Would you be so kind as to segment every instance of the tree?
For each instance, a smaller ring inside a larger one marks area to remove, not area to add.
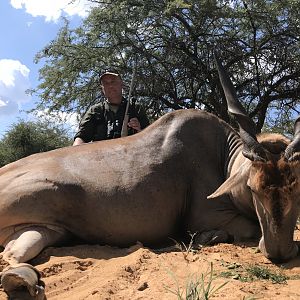
[[[217,115],[226,121],[230,120],[227,114],[226,103],[218,78],[214,63],[213,52],[217,50],[233,81],[239,96],[250,115],[256,121],[258,133],[263,127],[263,123],[275,120],[279,128],[284,128],[284,122],[289,120],[299,113],[300,73],[300,56],[299,37],[300,13],[297,0],[161,0],[118,0],[114,1],[106,0],[98,1],[92,0],[100,5],[93,9],[80,27],[71,30],[67,21],[53,41],[37,54],[36,61],[46,60],[45,66],[40,69],[41,84],[31,91],[41,96],[36,109],[46,109],[50,111],[75,111],[82,113],[101,97],[99,89],[99,73],[110,67],[120,72],[128,86],[134,66],[138,65],[136,94],[146,106],[153,119],[169,110],[184,108],[202,108]],[[288,118],[282,120],[275,117],[284,115]]]
[[[4,136],[0,143],[0,167],[19,159],[35,153],[47,151],[62,147],[71,145],[71,141],[62,127],[52,124],[47,121],[27,122],[22,120],[17,123],[13,124],[8,132]]]

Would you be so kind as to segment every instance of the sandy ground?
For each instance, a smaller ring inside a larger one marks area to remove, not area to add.
[[[224,244],[208,247],[204,247],[196,251],[183,252],[175,247],[160,249],[149,249],[138,244],[130,248],[123,249],[106,246],[88,245],[81,245],[73,247],[51,248],[46,249],[36,258],[32,262],[42,274],[43,279],[46,285],[47,300],[60,300],[64,299],[73,300],[100,299],[129,299],[133,300],[142,299],[179,299],[175,294],[177,290],[184,295],[182,299],[186,299],[185,293],[189,284],[199,282],[199,288],[204,279],[206,289],[210,279],[210,274],[214,274],[211,286],[216,288],[222,284],[227,283],[209,299],[242,299],[246,300],[259,299],[300,299],[300,256],[286,264],[280,265],[274,265],[258,252],[255,243],[234,245]],[[267,270],[266,279],[259,279],[246,270],[253,270],[254,266]],[[273,283],[270,277],[281,278],[283,283]],[[295,232],[295,239],[300,241],[300,232],[297,228]],[[7,299],[2,289],[0,289],[0,299]],[[288,279],[284,282],[284,275]]]

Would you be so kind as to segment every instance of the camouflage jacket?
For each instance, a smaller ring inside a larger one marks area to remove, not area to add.
[[[84,142],[96,141],[117,138],[121,136],[121,131],[127,102],[124,98],[121,103],[116,112],[112,111],[109,104],[105,101],[95,105],[91,106],[82,119],[79,126],[79,129],[74,138],[80,137]],[[134,102],[129,105],[128,114],[129,112],[129,120],[135,117],[139,120],[142,130],[149,125],[149,121],[147,117],[145,112],[140,105],[136,104]],[[132,128],[128,128],[128,135],[131,135],[135,133]]]

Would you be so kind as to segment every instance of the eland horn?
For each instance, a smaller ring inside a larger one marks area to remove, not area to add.
[[[294,126],[294,136],[293,140],[287,147],[284,154],[284,157],[286,161],[296,161],[300,160],[300,115],[296,120]]]
[[[251,118],[247,115],[246,111],[242,105],[239,101],[233,84],[218,57],[215,54],[215,60],[220,80],[227,102],[228,112],[233,115],[239,126],[240,135],[244,145],[243,154],[244,156],[253,161],[267,161],[266,154],[263,148],[258,142],[256,138],[255,124]]]

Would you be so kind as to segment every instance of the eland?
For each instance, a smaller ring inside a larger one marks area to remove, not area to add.
[[[281,135],[271,134],[256,137],[254,124],[238,100],[232,83],[221,64],[217,59],[218,71],[228,104],[228,109],[239,125],[239,132],[212,114],[193,109],[177,111],[166,114],[140,133],[129,137],[63,148],[29,156],[0,168],[0,243],[3,247],[2,260],[8,264],[1,276],[2,287],[11,299],[45,299],[44,287],[38,271],[27,262],[37,256],[45,247],[62,244],[75,238],[87,243],[95,243],[126,247],[139,241],[148,246],[155,246],[180,232],[198,232],[196,243],[209,244],[233,241],[244,241],[260,237],[259,248],[266,257],[275,261],[287,261],[298,255],[298,247],[292,239],[299,211],[300,177],[300,119],[296,120],[293,142]]]

